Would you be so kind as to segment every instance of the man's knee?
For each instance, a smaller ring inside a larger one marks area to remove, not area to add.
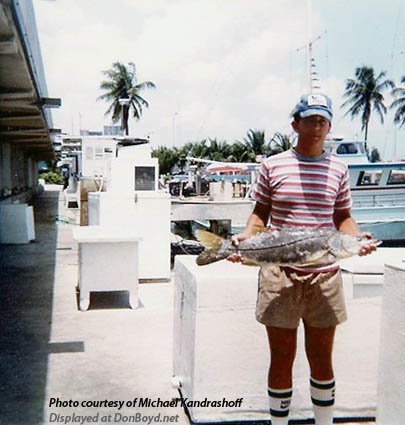
[[[270,351],[271,353],[271,361],[272,363],[276,363],[280,365],[291,366],[294,361],[295,357],[296,351],[294,347],[272,347]]]

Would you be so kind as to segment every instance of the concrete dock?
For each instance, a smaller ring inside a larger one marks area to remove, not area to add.
[[[164,421],[187,425],[189,421],[181,405],[175,400],[178,394],[171,384],[172,369],[173,293],[172,282],[140,284],[139,293],[141,307],[137,310],[130,310],[126,293],[95,293],[91,295],[90,309],[84,313],[79,310],[76,289],[78,274],[77,244],[72,239],[73,225],[54,218],[63,218],[63,203],[59,188],[50,187],[34,202],[36,229],[36,241],[27,245],[0,245],[1,317],[2,333],[0,355],[1,374],[0,389],[0,425],[31,425],[55,423],[112,423],[144,422],[149,423]],[[159,401],[159,407],[147,406],[148,400]],[[145,406],[138,407],[141,398]]]
[[[95,423],[103,423],[101,417],[111,415],[110,423],[128,423],[125,417],[140,414],[144,416],[168,415],[174,423],[185,424],[189,423],[182,407],[176,407],[93,407],[96,401],[104,405],[108,401],[123,401],[129,405],[136,398],[170,401],[179,394],[171,385],[172,363],[172,326],[173,293],[171,283],[141,284],[139,294],[142,305],[138,310],[130,310],[126,292],[92,293],[89,311],[79,311],[76,290],[78,275],[77,245],[72,238],[72,225],[56,221],[54,217],[62,217],[63,204],[58,190],[47,190],[34,203],[36,226],[36,241],[27,245],[0,245],[1,317],[2,333],[0,355],[1,374],[0,393],[0,425],[63,423],[68,415],[99,417]],[[73,407],[73,402],[79,402],[79,407]],[[90,406],[82,408],[82,403]]]

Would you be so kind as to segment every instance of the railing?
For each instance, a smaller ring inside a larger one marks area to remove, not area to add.
[[[353,208],[366,207],[378,207],[391,206],[389,207],[396,206],[405,206],[405,193],[401,194],[383,194],[367,195],[357,196],[353,197]]]

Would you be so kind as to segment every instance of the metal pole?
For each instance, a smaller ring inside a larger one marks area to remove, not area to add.
[[[312,81],[311,68],[312,48],[312,21],[311,23],[312,2],[311,0],[307,0],[307,67],[309,88],[309,92],[312,93]]]

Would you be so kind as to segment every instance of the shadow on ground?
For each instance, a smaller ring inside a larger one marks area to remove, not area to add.
[[[43,409],[45,398],[47,375],[48,353],[60,350],[75,350],[81,347],[59,347],[49,343],[50,338],[55,268],[55,257],[57,238],[57,228],[54,218],[57,213],[59,192],[47,191],[34,200],[36,241],[26,245],[0,245],[0,330],[1,334],[0,345],[0,423],[7,425],[43,424]]]

